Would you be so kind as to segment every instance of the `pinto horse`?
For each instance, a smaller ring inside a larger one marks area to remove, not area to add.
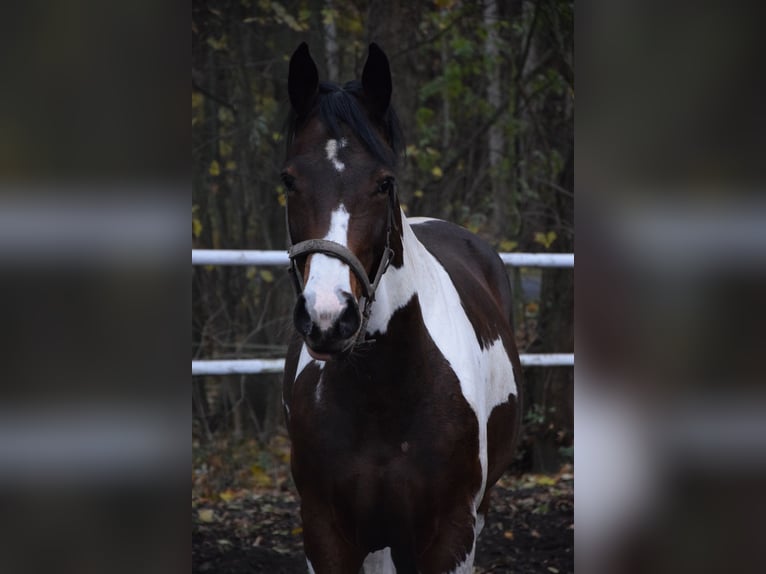
[[[519,428],[520,365],[511,326],[512,294],[504,265],[492,248],[467,230],[441,220],[406,218],[398,203],[396,163],[403,152],[397,117],[390,105],[392,85],[388,59],[376,44],[371,44],[361,79],[341,86],[319,81],[316,66],[304,42],[290,59],[288,87],[291,109],[287,156],[282,176],[287,193],[287,220],[292,274],[298,296],[293,318],[296,332],[288,349],[283,390],[284,413],[292,445],[291,471],[301,499],[304,545],[310,572],[472,572],[476,543],[488,506],[488,491],[509,465]]]

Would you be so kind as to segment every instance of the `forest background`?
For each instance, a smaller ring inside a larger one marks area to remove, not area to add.
[[[192,1],[192,244],[199,249],[285,249],[284,194],[279,175],[285,151],[284,130],[288,107],[286,82],[289,57],[301,41],[307,41],[320,70],[320,79],[342,82],[359,77],[371,40],[379,43],[390,59],[394,87],[393,100],[407,139],[406,159],[399,175],[401,200],[407,215],[423,215],[455,221],[486,239],[500,251],[573,252],[574,240],[574,137],[573,3],[553,0],[503,2],[332,0],[322,2],[255,0]],[[194,359],[284,357],[294,295],[284,269],[271,267],[195,267],[192,272],[192,355]],[[195,457],[209,461],[235,448],[256,457],[247,479],[268,481],[269,462],[284,443],[279,374],[193,378],[193,441]],[[521,470],[554,471],[573,457],[573,373],[570,367],[526,369],[525,433],[515,465]],[[520,352],[573,352],[573,270],[509,268],[516,299],[515,325]]]

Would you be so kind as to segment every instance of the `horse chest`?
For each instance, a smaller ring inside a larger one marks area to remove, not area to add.
[[[417,389],[418,380],[399,381],[395,388],[387,387],[374,388],[374,392],[364,393],[377,385],[372,381],[367,382],[364,389],[348,389],[327,377],[321,376],[313,381],[301,380],[296,384],[305,387],[299,392],[293,392],[291,409],[295,412],[294,423],[310,433],[301,434],[316,444],[323,441],[334,444],[343,444],[353,451],[380,448],[399,448],[403,442],[442,442],[434,439],[440,436],[451,440],[464,433],[467,419],[474,416],[456,380],[448,380],[432,389]]]
[[[453,373],[445,368],[439,377],[426,385],[419,370],[397,374],[401,379],[391,380],[360,376],[351,381],[332,376],[317,369],[298,379],[293,390],[291,432],[294,448],[294,467],[299,477],[323,477],[326,488],[350,488],[355,483],[371,484],[382,496],[391,488],[404,486],[418,492],[421,484],[432,483],[435,476],[456,472],[455,467],[473,467],[473,461],[478,460],[478,420],[460,391],[460,385]]]

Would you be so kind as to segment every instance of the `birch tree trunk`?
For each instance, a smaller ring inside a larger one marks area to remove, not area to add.
[[[326,67],[329,80],[337,82],[341,81],[339,69],[339,56],[337,38],[337,30],[336,26],[337,10],[335,10],[333,0],[326,0],[325,4],[327,15],[324,19],[324,40]]]

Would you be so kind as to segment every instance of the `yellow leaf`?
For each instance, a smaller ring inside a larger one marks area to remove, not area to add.
[[[363,32],[363,26],[362,19],[358,18],[353,18],[348,21],[348,26],[350,32],[358,34]]]
[[[550,231],[546,233],[536,232],[534,236],[534,241],[542,245],[547,249],[552,245],[555,240],[557,236],[554,231]]]
[[[500,241],[499,247],[501,251],[508,252],[515,250],[518,246],[518,242],[514,241],[506,240]]]
[[[302,527],[296,527],[291,530],[291,534],[294,535],[298,535],[302,533],[303,531]]]
[[[303,31],[302,25],[290,14],[287,11],[280,3],[276,2],[272,2],[272,8],[275,13],[277,20],[283,22],[290,28],[294,31]]]
[[[333,9],[324,9],[321,11],[322,15],[322,22],[325,26],[333,24],[337,15],[337,11]]]
[[[551,477],[545,476],[539,476],[536,480],[536,484],[543,486],[552,486],[556,484],[557,483],[556,479]]]
[[[219,152],[222,157],[226,157],[232,154],[232,145],[227,142],[223,140],[219,140]]]
[[[234,119],[233,112],[229,109],[225,107],[219,107],[217,114],[218,118],[221,123],[233,123]]]
[[[211,47],[216,50],[225,50],[227,47],[227,38],[224,34],[220,39],[208,38],[206,43]]]
[[[237,169],[237,164],[236,162],[232,160],[228,160],[225,165],[225,169],[229,171],[233,171]]]
[[[283,186],[279,184],[276,188],[278,202],[279,202],[280,206],[284,207],[286,204],[286,199],[285,190]]]
[[[256,486],[266,487],[271,486],[272,481],[270,477],[260,466],[256,465],[251,465],[251,472],[253,481]]]
[[[199,237],[203,228],[202,223],[197,218],[193,218],[192,225],[192,229],[193,237],[196,237],[195,238]]]
[[[512,531],[508,530],[509,531],[505,531],[503,535],[506,539],[511,540],[512,540],[514,536]]]
[[[442,169],[438,166],[434,166],[431,171],[432,174],[435,178],[440,179],[443,175]]]
[[[192,109],[196,108],[202,105],[203,101],[204,101],[204,97],[201,93],[197,92],[193,92],[192,95]]]
[[[260,271],[260,276],[265,282],[269,283],[273,282],[274,278],[273,273],[269,270],[265,269]]]
[[[228,503],[229,502],[233,499],[235,495],[233,491],[230,489],[228,489],[218,494],[220,495],[219,496],[223,501]]]
[[[209,174],[212,176],[216,176],[220,175],[220,166],[217,160],[213,160],[210,165],[209,170]]]
[[[419,189],[414,192],[414,197],[418,198],[422,198],[424,195],[424,191]]]
[[[215,521],[215,515],[213,509],[202,509],[198,511],[198,516],[200,521],[208,523]]]

